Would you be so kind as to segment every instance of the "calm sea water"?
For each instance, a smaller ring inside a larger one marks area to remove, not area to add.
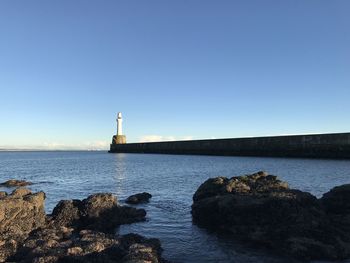
[[[62,199],[84,198],[93,193],[102,192],[111,192],[117,195],[121,203],[131,194],[146,191],[154,195],[149,204],[139,206],[147,210],[147,221],[134,224],[122,226],[116,231],[121,234],[132,232],[138,233],[146,236],[160,238],[164,250],[164,257],[174,262],[290,262],[290,260],[282,257],[268,254],[264,251],[249,249],[226,238],[199,228],[192,224],[190,211],[192,202],[192,196],[200,184],[210,177],[223,176],[230,177],[265,170],[289,182],[291,186],[306,191],[310,192],[319,197],[334,186],[350,182],[350,161],[342,160],[319,160],[272,158],[238,157],[158,155],[148,154],[109,154],[105,152],[0,152],[0,181],[11,179],[24,179],[36,183],[29,188],[35,191],[43,190],[47,193],[46,209],[49,214],[58,201]]]

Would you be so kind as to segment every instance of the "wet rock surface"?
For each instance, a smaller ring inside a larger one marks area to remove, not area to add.
[[[193,197],[192,213],[194,224],[231,234],[233,238],[252,244],[272,249],[290,256],[302,259],[319,259],[334,260],[350,258],[350,184],[334,188],[319,199],[309,193],[289,188],[287,183],[280,180],[275,176],[262,172],[249,175],[229,178],[221,177],[209,179],[200,186]]]
[[[70,226],[79,229],[89,229],[106,232],[113,232],[116,226],[145,220],[146,212],[144,209],[138,209],[126,206],[120,206],[117,201],[117,198],[111,194],[94,194],[83,200],[66,200],[60,201],[53,211],[52,216],[53,223],[59,226]]]
[[[28,182],[24,180],[16,180],[12,179],[7,181],[6,181],[2,183],[0,183],[0,186],[9,187],[18,187],[32,185],[32,183],[30,182]]]
[[[149,200],[152,196],[152,195],[146,192],[142,192],[144,193],[140,193],[133,195],[132,195],[127,198],[125,202],[129,204],[136,204],[145,203],[149,202]]]
[[[148,239],[136,234],[132,234],[116,237],[112,234],[108,234],[91,230],[82,230],[77,233],[71,228],[60,227],[62,228],[53,228],[39,229],[32,234],[9,260],[16,262],[155,262],[164,262],[161,258],[161,249],[160,242],[156,239]]]
[[[20,188],[13,191],[10,195],[4,194],[0,196],[0,262],[105,262],[166,262],[161,257],[161,247],[158,239],[148,239],[136,234],[132,234],[121,236],[114,235],[115,228],[121,224],[130,223],[144,220],[146,214],[145,210],[119,205],[116,197],[109,193],[95,194],[83,200],[61,200],[54,209],[52,215],[45,215],[44,210],[45,193],[32,193],[26,188]]]
[[[46,217],[44,207],[45,194],[42,192],[32,194],[30,190],[20,188],[15,190],[10,194],[1,194],[0,201],[0,261],[4,262],[7,257],[14,253],[20,243],[27,238],[31,231],[45,225],[46,221]]]

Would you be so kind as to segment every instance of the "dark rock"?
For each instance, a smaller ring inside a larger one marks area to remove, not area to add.
[[[288,184],[277,179],[275,176],[269,175],[265,172],[262,171],[251,175],[228,178],[224,177],[211,178],[201,185],[195,193],[192,200],[196,201],[207,197],[211,197],[230,193],[259,193],[268,192],[273,189],[278,190],[288,189]]]
[[[32,193],[29,189],[25,188],[19,188],[15,189],[11,194],[13,197],[23,197],[31,194]]]
[[[59,226],[69,226],[74,227],[77,229],[90,229],[105,232],[113,232],[118,225],[131,223],[145,220],[146,213],[144,209],[140,209],[124,206],[120,206],[117,201],[117,198],[111,194],[107,193],[103,194],[94,194],[83,200],[65,200],[60,202],[54,209],[52,215],[53,223]]]
[[[114,208],[118,205],[117,200],[117,198],[113,195],[109,193],[101,193],[97,194],[91,195],[88,198],[83,200],[83,212],[82,210],[83,215],[92,218],[101,216],[99,215]]]
[[[116,197],[111,194],[94,194],[83,200],[70,200],[60,201],[54,209],[52,215],[46,216],[44,212],[44,204],[45,194],[41,192],[33,194],[27,189],[20,188],[15,190],[9,195],[1,195],[0,200],[0,262],[41,262],[45,263],[60,262],[165,262],[161,255],[162,250],[158,239],[148,239],[135,234],[131,234],[124,236],[115,236],[114,231],[116,226],[121,224],[144,220],[146,214],[145,210],[118,205]]]
[[[321,197],[321,201],[325,208],[327,213],[345,215],[350,214],[350,184],[347,184],[335,187],[328,192],[324,194],[322,198]]]
[[[17,189],[11,194],[0,198],[0,237],[9,236],[15,236],[20,235],[27,234],[33,230],[45,224],[46,214],[45,216],[44,206],[45,194],[42,192],[32,194],[29,189]]]
[[[136,234],[128,234],[118,238],[120,243],[120,247],[126,252],[121,262],[133,262],[137,261],[146,262],[162,262],[164,261],[161,257],[162,248],[159,240],[154,238],[148,239]]]
[[[260,172],[252,175],[228,178],[221,177],[209,179],[200,186],[193,197],[192,214],[194,222],[201,226],[214,229],[232,234],[235,238],[266,247],[281,251],[286,254],[305,259],[343,259],[350,256],[350,226],[346,233],[343,228],[333,222],[340,222],[329,215],[329,211],[338,212],[346,210],[350,207],[349,202],[349,187],[344,186],[324,195],[321,201],[308,193],[288,188],[288,184],[279,180],[276,176],[269,175],[266,173]]]
[[[152,195],[146,192],[142,192],[144,193],[140,193],[133,195],[129,196],[126,200],[125,202],[129,204],[136,204],[149,202],[149,200],[152,196]]]
[[[60,226],[75,226],[79,224],[79,222],[81,215],[82,205],[82,201],[80,200],[61,200],[56,206],[53,210],[52,215],[53,218],[56,224]]]
[[[9,180],[2,183],[0,183],[1,186],[10,187],[16,187],[27,186],[32,184],[33,183],[22,180],[17,180],[11,179],[13,180]]]
[[[45,194],[42,192],[32,194],[29,189],[17,189],[9,195],[3,195],[0,199],[0,262],[4,262],[6,258],[13,254],[19,245],[29,234],[33,230],[45,225],[46,217],[44,210],[44,206]]]
[[[330,219],[331,225],[336,226],[340,236],[345,236],[347,239],[350,234],[350,184],[346,184],[344,185],[335,187],[328,192],[324,194],[320,201],[327,215]]]
[[[66,235],[66,231],[62,228],[52,228],[48,229],[41,229],[35,232],[25,241],[23,245],[10,260],[17,262],[102,262],[146,262],[165,262],[161,257],[162,250],[158,239],[148,239],[138,235],[133,234],[117,237],[115,235],[107,234],[90,230],[82,230],[76,234]]]

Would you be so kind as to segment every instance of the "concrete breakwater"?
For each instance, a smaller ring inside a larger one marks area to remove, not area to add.
[[[284,157],[322,158],[343,159],[350,159],[350,133],[336,133],[332,134],[297,135],[287,136],[260,137],[242,138],[221,139],[199,140],[137,143],[117,144],[111,143],[109,152],[114,153],[148,153],[171,154],[213,155],[240,156]]]

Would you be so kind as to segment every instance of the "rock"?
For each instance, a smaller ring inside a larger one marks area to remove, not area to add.
[[[265,172],[260,172],[250,175],[245,176],[233,177],[230,179],[223,177],[211,178],[201,185],[195,193],[192,200],[196,201],[207,197],[211,197],[230,193],[259,193],[268,192],[273,189],[278,190],[288,189],[288,184],[277,179],[275,176],[269,175]]]
[[[0,198],[0,237],[9,236],[14,236],[27,234],[33,230],[44,225],[46,218],[44,207],[45,194],[42,192],[32,194],[28,189],[17,189],[11,194]]]
[[[0,243],[0,262],[6,262],[8,257],[12,256],[16,251],[18,246],[18,242],[16,240],[12,239],[2,239]]]
[[[335,216],[330,216],[330,212],[337,213],[343,212],[349,216],[350,186],[344,186],[332,190],[320,200],[308,193],[293,189],[289,189],[288,184],[279,180],[276,176],[268,175],[265,171],[250,175],[229,178],[221,177],[209,179],[201,185],[193,196],[192,215],[194,223],[204,227],[213,229],[231,234],[236,239],[242,240],[279,251],[288,255],[304,259],[326,259],[330,260],[343,259],[350,256],[350,222],[348,228],[340,227]]]
[[[55,228],[39,230],[33,233],[24,243],[22,247],[18,249],[17,253],[9,259],[15,262],[106,262],[146,262],[165,262],[160,255],[162,251],[159,240],[155,239],[148,239],[136,234],[130,234],[123,236],[117,237],[111,234],[107,234],[90,230],[82,230],[76,235],[72,235],[69,240],[71,242],[67,242],[67,238],[63,238],[62,230]]]
[[[78,225],[81,215],[82,205],[82,201],[80,200],[61,200],[55,207],[52,212],[52,216],[55,221],[55,223],[61,226],[71,226]]]
[[[350,232],[350,184],[346,184],[344,185],[335,187],[328,192],[324,194],[320,201],[320,202],[331,221],[331,225],[336,226],[339,232],[339,235],[343,235],[348,236]]]
[[[15,190],[9,195],[5,194],[0,197],[0,262],[40,262],[44,263],[73,262],[166,262],[161,256],[161,247],[158,239],[148,239],[135,234],[131,234],[124,236],[115,236],[115,227],[121,224],[144,220],[146,214],[145,210],[119,205],[116,197],[111,194],[94,194],[83,200],[61,200],[54,209],[52,215],[46,216],[44,212],[44,202],[45,196],[44,192],[32,193],[23,187]]]
[[[83,253],[83,249],[80,247],[72,247],[67,249],[67,254],[70,255],[76,256],[79,255]]]
[[[228,180],[227,178],[223,177],[219,177],[215,178],[211,178],[209,179],[198,188],[193,197],[194,202],[195,201],[209,197],[215,196],[226,192],[226,187]]]
[[[346,184],[344,185],[335,187],[328,192],[324,194],[322,198],[321,197],[321,201],[325,208],[327,213],[344,215],[349,214],[350,214],[350,184]]]
[[[28,195],[32,193],[29,189],[23,188],[18,188],[14,190],[11,194],[14,196],[18,197],[22,197]]]
[[[90,229],[109,233],[114,231],[117,226],[123,224],[136,222],[145,220],[146,213],[144,209],[139,209],[118,205],[117,198],[111,194],[107,193],[103,194],[94,194],[83,200],[68,200],[60,201],[53,211],[52,216],[53,223],[59,226],[71,226],[77,229]]]
[[[9,180],[2,183],[0,183],[1,186],[10,187],[16,187],[27,186],[33,184],[30,182],[28,182],[24,180],[17,180],[11,179],[13,180]]]
[[[97,218],[102,214],[109,211],[114,208],[118,206],[117,199],[115,196],[109,193],[104,193],[102,194],[97,194],[91,195],[87,198],[82,201],[82,212],[83,216],[85,216],[89,218]]]
[[[159,262],[163,262],[160,256],[162,251],[159,239],[147,239],[139,235],[135,234],[129,234],[123,236],[118,239],[121,245],[120,245],[126,253],[124,255],[121,262],[155,262],[153,263]]]
[[[146,192],[142,192],[144,193],[140,193],[133,195],[129,196],[126,200],[125,202],[129,204],[136,204],[149,202],[149,200],[152,196],[152,195]]]
[[[0,198],[0,262],[2,262],[8,257],[14,253],[18,246],[29,234],[33,230],[45,225],[46,216],[44,210],[44,206],[45,194],[42,192],[32,194],[28,189],[17,189],[9,195],[5,195]]]

